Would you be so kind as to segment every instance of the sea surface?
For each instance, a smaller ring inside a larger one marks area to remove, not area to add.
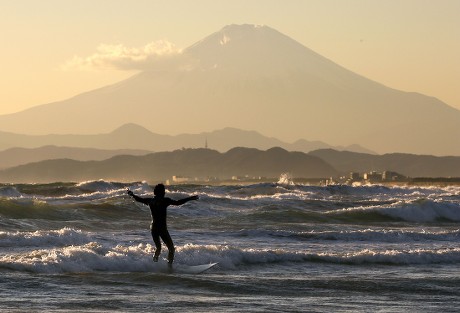
[[[201,274],[169,273],[161,264],[151,262],[154,248],[149,229],[151,218],[149,208],[132,200],[126,193],[128,187],[140,196],[152,196],[154,187],[144,182],[126,183],[93,181],[78,183],[30,184],[0,184],[0,312],[460,312],[460,186],[432,187],[367,185],[357,186],[321,186],[297,185],[290,182],[224,186],[180,185],[167,187],[167,196],[178,199],[191,195],[199,195],[200,199],[168,210],[169,229],[176,246],[175,266],[205,264],[218,261],[216,266]],[[165,246],[161,257],[166,257],[167,250]]]

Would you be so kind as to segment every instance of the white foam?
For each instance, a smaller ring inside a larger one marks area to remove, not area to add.
[[[79,188],[83,191],[77,195],[73,194],[68,194],[63,196],[55,197],[42,197],[48,201],[57,201],[61,200],[68,201],[80,201],[78,202],[86,201],[101,200],[109,198],[125,196],[128,188],[133,191],[137,194],[142,195],[152,193],[151,187],[145,182],[133,184],[133,185],[126,187],[120,184],[109,182],[102,180],[96,181],[88,181],[79,183],[75,186]]]
[[[14,270],[47,273],[52,273],[73,272],[71,273],[102,271],[129,272],[142,271],[148,271],[152,269],[152,263],[151,255],[154,249],[149,245],[141,245],[128,247],[116,246],[112,248],[108,248],[96,242],[90,242],[84,245],[61,247],[63,248],[42,249],[24,252],[9,254],[0,257],[0,267],[7,268]]]
[[[290,186],[294,186],[295,184],[290,173],[285,173],[281,174],[277,183],[277,184]]]
[[[337,254],[321,253],[311,259],[315,259],[334,263],[353,264],[357,265],[366,263],[381,264],[407,265],[410,264],[426,264],[449,263],[460,263],[460,248],[438,249],[434,250],[426,249],[402,250],[396,250],[376,251],[368,249],[360,251],[343,254]]]
[[[204,262],[218,262],[221,267],[225,269],[234,269],[242,265],[249,265],[288,262],[299,262],[318,261],[348,264],[377,263],[390,264],[421,264],[444,263],[460,263],[460,248],[429,250],[431,249],[397,250],[374,251],[368,249],[360,251],[351,251],[347,253],[333,253],[327,252],[323,253],[299,251],[290,251],[282,249],[241,249],[225,245],[208,245],[204,246],[192,245],[186,245],[179,249],[181,256],[190,259],[196,260],[197,263]]]
[[[306,237],[310,239],[329,240],[352,241],[379,242],[413,242],[429,240],[438,241],[460,241],[460,230],[435,232],[425,231],[410,231],[387,229],[378,230],[370,229],[364,229],[366,230],[344,231],[302,232],[294,235],[302,237]]]
[[[78,244],[88,243],[90,237],[86,234],[79,230],[75,230],[70,228],[63,228],[59,230],[53,230],[29,232],[6,232],[0,231],[0,247],[21,247],[32,246],[39,247],[52,245],[50,246],[80,245]]]
[[[460,263],[460,248],[397,250],[374,251],[369,249],[339,253],[323,252],[293,251],[281,249],[244,249],[223,245],[185,245],[176,249],[176,256],[175,263],[189,265],[205,264],[217,262],[222,270],[235,270],[240,267],[276,263],[305,262],[320,262],[358,265],[367,263],[382,264],[394,264],[398,265],[415,264]],[[151,245],[142,244],[130,246],[119,245],[108,247],[96,242],[90,242],[84,245],[47,249],[41,249],[7,254],[0,256],[0,268],[7,268],[12,270],[48,273],[55,273],[70,272],[74,273],[103,271],[114,272],[150,272],[155,271],[155,265],[152,261],[152,256],[154,249]]]
[[[87,181],[78,183],[76,186],[84,190],[93,191],[110,191],[116,189],[117,189],[113,183],[102,180],[98,180],[96,181]]]

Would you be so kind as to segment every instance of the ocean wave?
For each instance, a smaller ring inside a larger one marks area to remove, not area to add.
[[[56,212],[53,207],[49,205],[44,201],[38,199],[28,198],[0,198],[0,216],[11,218],[45,218],[47,217],[54,218]]]
[[[242,265],[258,265],[270,263],[311,262],[318,262],[361,265],[369,263],[374,264],[388,264],[399,265],[422,264],[453,263],[460,263],[460,248],[440,249],[389,250],[381,251],[375,251],[368,249],[360,251],[344,253],[311,253],[299,251],[292,252],[281,249],[243,249],[227,246],[210,245],[206,246],[191,245],[187,245],[177,250],[191,259],[210,260],[213,262],[218,262],[223,268],[232,269]]]
[[[332,231],[309,231],[305,232],[293,231],[285,231],[252,229],[250,230],[241,230],[234,234],[235,236],[259,238],[267,238],[272,237],[285,238],[290,240],[311,241],[323,241],[323,240],[352,242],[356,241],[381,243],[385,242],[390,243],[399,243],[425,241],[439,241],[456,242],[460,241],[460,229],[449,231],[411,231],[388,229],[375,229]]]
[[[131,220],[139,219],[143,208],[139,209],[139,206],[134,205],[127,199],[121,201],[117,200],[106,199],[86,201],[72,201],[41,199],[27,198],[14,198],[8,199],[4,198],[0,198],[0,221],[13,220],[42,220],[45,225],[58,221],[73,221],[77,220],[82,221],[88,220],[89,221],[96,219],[102,222],[109,220],[125,220],[128,213]]]
[[[441,187],[388,186],[376,185],[350,186],[345,185],[327,186],[317,186],[297,184],[260,183],[249,185],[223,186],[167,186],[167,194],[180,196],[191,193],[197,192],[204,198],[217,201],[224,200],[247,201],[256,203],[260,201],[282,201],[286,200],[303,201],[314,200],[334,202],[339,201],[352,201],[357,200],[382,202],[387,201],[409,201],[423,198],[433,200],[441,200],[445,198],[454,201],[460,197],[460,187],[455,186]],[[72,201],[88,201],[113,198],[119,198],[126,195],[126,189],[132,189],[137,195],[151,196],[153,192],[152,187],[146,182],[123,183],[100,180],[75,183],[34,184],[11,185],[0,185],[0,198],[43,198],[47,201],[57,200]]]
[[[125,185],[124,184],[112,182],[110,182],[102,180],[99,180],[95,181],[88,181],[77,183],[76,186],[78,188],[85,191],[93,191],[104,192],[116,190],[121,188]]]
[[[1,197],[6,198],[18,198],[23,196],[24,195],[20,192],[19,192],[17,188],[13,186],[1,186],[0,189],[0,199]]]
[[[309,257],[312,261],[318,261],[345,264],[359,265],[362,264],[378,264],[401,265],[426,264],[432,264],[451,263],[455,264],[460,263],[460,248],[446,248],[442,249],[425,249],[403,250],[394,250],[376,251],[368,249],[356,252],[344,254],[323,253]]]
[[[52,246],[80,245],[86,243],[90,240],[91,237],[79,230],[75,230],[68,227],[57,230],[44,230],[32,232],[17,231],[15,232],[8,232],[0,231],[0,247],[28,247],[33,246],[35,247]]]
[[[217,188],[213,187],[206,190],[206,196],[213,198],[221,198],[233,200],[269,200],[292,199],[304,200],[309,198],[310,193],[297,188],[290,188],[289,186],[285,186],[274,184],[265,183],[263,184],[248,185],[240,186],[218,187]]]
[[[432,264],[460,264],[460,248],[423,249],[403,250],[388,250],[380,251],[367,249],[342,253],[297,251],[290,251],[282,249],[244,249],[223,245],[198,245],[188,244],[176,248],[176,264],[194,265],[218,262],[221,270],[236,270],[241,267],[254,266],[262,266],[270,264],[280,264],[316,262],[355,265],[370,264],[395,265]],[[107,246],[93,241],[82,245],[77,245],[48,249],[41,249],[0,255],[0,268],[12,270],[45,273],[78,273],[103,271],[110,272],[154,272],[159,269],[152,260],[152,256],[154,249],[150,244],[143,244],[128,246],[119,245],[113,246]]]
[[[259,183],[261,184],[228,186],[207,186],[200,189],[208,199],[218,200],[251,201],[255,203],[258,201],[271,201],[294,200],[302,201],[315,200],[328,202],[353,201],[358,199],[362,201],[387,202],[392,202],[404,200],[413,200],[424,198],[434,200],[451,199],[460,193],[460,188],[456,187],[424,187],[402,186],[390,186],[374,185],[352,186],[345,185],[323,186],[303,185],[299,184],[291,185],[287,185],[272,183]]]
[[[435,222],[439,221],[460,222],[460,203],[423,199],[416,199],[418,200],[406,201],[398,201],[389,205],[381,205],[373,206],[348,208],[329,211],[325,213],[334,216],[351,216],[364,218],[370,215],[378,215],[382,217],[387,217],[394,220],[398,220],[410,222]]]
[[[383,202],[361,199],[346,201],[303,200],[284,198],[275,199],[241,200],[222,199],[211,198],[205,194],[197,192],[200,196],[200,201],[192,202],[183,207],[171,208],[168,213],[179,222],[185,219],[204,216],[224,218],[224,223],[228,225],[241,223],[258,225],[263,221],[273,223],[381,223],[399,221],[418,223],[456,223],[460,222],[460,203],[456,201],[449,201],[425,199],[409,200],[401,200],[390,202]],[[52,197],[38,197],[0,198],[0,217],[13,219],[78,220],[99,218],[102,222],[107,219],[114,220],[140,219],[145,212],[149,212],[148,207],[134,201],[126,195],[126,189],[120,189],[112,195],[98,192],[74,196]],[[179,191],[171,196],[177,199],[187,195]]]
[[[151,256],[153,249],[152,245],[124,246],[118,245],[114,247],[106,247],[100,243],[92,241],[83,245],[73,245],[64,247],[48,249],[41,249],[4,255],[0,257],[0,268],[21,271],[44,273],[78,273],[104,271],[117,272],[144,272],[154,270]]]

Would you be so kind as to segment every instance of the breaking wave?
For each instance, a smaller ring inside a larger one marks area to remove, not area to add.
[[[346,216],[359,218],[363,218],[371,216],[376,216],[389,218],[394,220],[398,220],[410,222],[437,222],[439,221],[460,222],[460,203],[455,202],[437,201],[426,199],[416,199],[418,200],[406,201],[398,201],[388,205],[365,206],[341,209],[326,212],[326,214],[334,216]]]
[[[304,251],[289,251],[281,249],[244,249],[223,245],[193,245],[189,244],[177,248],[177,256],[175,262],[179,264],[193,265],[214,262],[218,262],[220,270],[227,271],[243,266],[265,266],[273,263],[312,262],[334,263],[354,265],[369,264],[403,265],[418,264],[434,264],[447,263],[456,264],[460,263],[460,248],[397,250],[376,251],[368,249],[343,253],[319,253]],[[151,257],[154,250],[150,244],[106,246],[95,241],[84,244],[48,249],[40,249],[0,255],[0,268],[18,271],[23,271],[43,273],[77,273],[106,271],[111,272],[155,272],[156,268]]]

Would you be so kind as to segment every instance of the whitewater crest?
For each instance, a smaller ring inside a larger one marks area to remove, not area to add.
[[[279,178],[277,184],[291,186],[295,185],[294,181],[293,180],[292,175],[289,173],[282,173]]]
[[[325,214],[336,215],[341,215],[368,216],[372,214],[375,214],[391,218],[397,220],[401,220],[411,222],[431,222],[444,221],[460,222],[460,204],[455,202],[441,202],[438,200],[423,199],[407,200],[400,200],[393,203],[380,205],[362,206],[350,208],[347,208],[325,212]]]
[[[368,249],[344,252],[312,252],[299,250],[242,248],[225,245],[205,245],[188,244],[177,247],[177,257],[175,261],[177,264],[194,265],[218,262],[221,270],[233,271],[242,267],[259,266],[268,264],[318,262],[359,265],[368,263],[373,264],[425,264],[460,263],[460,248],[452,248],[387,250],[379,251]],[[105,271],[110,272],[155,272],[155,267],[151,259],[154,249],[151,244],[140,244],[128,246],[122,245],[109,246],[102,243],[92,241],[81,245],[72,245],[58,248],[40,249],[18,252],[0,256],[0,268],[20,271],[24,270],[41,273],[76,273]]]

